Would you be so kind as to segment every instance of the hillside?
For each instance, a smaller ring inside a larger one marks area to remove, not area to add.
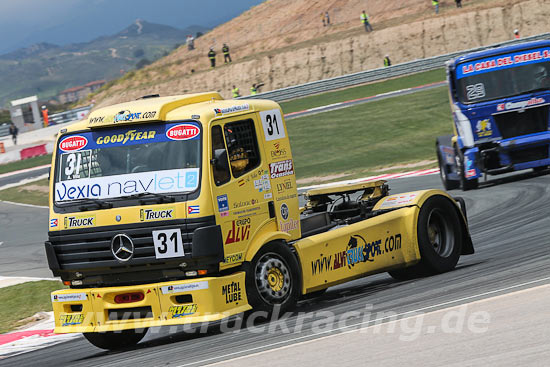
[[[199,31],[205,32],[206,28],[198,26],[193,26],[183,30],[163,25],[155,24],[140,20],[137,21],[115,35],[101,37],[86,43],[73,44],[62,46],[44,43],[21,49],[0,56],[0,73],[2,80],[0,87],[0,105],[4,105],[9,100],[36,94],[43,98],[53,97],[60,91],[67,88],[84,84],[91,81],[101,79],[111,79],[120,77],[122,71],[132,70],[141,59],[155,60],[172,51],[175,46],[185,42],[186,34]]]
[[[398,63],[512,39],[514,27],[520,29],[522,37],[549,31],[550,2],[543,0],[463,0],[463,8],[457,10],[453,0],[442,0],[440,14],[436,16],[430,0],[404,0],[400,2],[376,0],[369,1],[365,9],[370,16],[375,32],[366,33],[358,18],[366,2],[358,0],[333,0],[329,1],[311,0],[270,0],[252,8],[238,17],[214,29],[195,43],[196,49],[190,52],[183,46],[142,70],[128,74],[93,97],[99,106],[133,99],[142,95],[153,93],[164,95],[212,90],[216,90],[229,98],[233,83],[241,89],[242,94],[247,94],[252,83],[261,81],[265,83],[263,91],[380,67],[385,54],[389,54],[394,63]],[[229,44],[233,61],[231,65],[223,65],[221,47],[224,42]],[[206,54],[211,46],[217,51],[218,67],[211,71]],[[324,28],[321,22],[321,12],[330,11],[332,25]]]

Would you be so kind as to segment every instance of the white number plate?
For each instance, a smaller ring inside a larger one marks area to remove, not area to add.
[[[279,109],[273,109],[275,110],[264,111],[260,112],[263,128],[264,132],[265,140],[268,141],[284,138],[285,134],[282,117]]]
[[[184,257],[184,250],[182,238],[180,229],[168,229],[166,230],[152,231],[153,238],[155,250],[155,254],[157,259],[165,258]]]

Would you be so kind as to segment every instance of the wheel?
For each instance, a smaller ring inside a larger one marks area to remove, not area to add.
[[[456,209],[448,199],[440,196],[435,196],[428,199],[421,209],[419,214],[417,234],[421,259],[419,263],[413,266],[407,268],[395,270],[389,272],[390,276],[398,280],[407,280],[419,277],[442,273],[452,270],[456,265],[459,259],[462,249],[463,236],[461,229],[460,221]]]
[[[140,330],[139,331],[131,329],[132,330],[125,330],[113,332],[87,333],[83,333],[84,336],[90,343],[99,348],[109,350],[115,350],[133,346],[143,339],[148,329]]]
[[[246,267],[246,287],[249,304],[256,310],[266,311],[270,313],[274,310],[275,306],[279,306],[281,314],[294,306],[301,294],[301,285],[299,264],[295,256],[287,245],[281,242],[273,242],[266,245],[260,250]]]
[[[437,155],[440,172],[440,177],[445,190],[449,190],[458,189],[460,185],[460,182],[458,181],[453,180],[449,180],[447,174],[445,165],[443,159],[439,150],[439,146],[437,143],[436,147],[437,151]]]

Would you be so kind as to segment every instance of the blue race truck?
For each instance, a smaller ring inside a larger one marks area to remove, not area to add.
[[[456,189],[460,187],[464,190],[474,189],[478,187],[479,178],[483,175],[493,175],[532,168],[536,171],[545,170],[550,164],[550,126],[549,119],[550,97],[550,41],[546,40],[496,48],[464,55],[447,62],[446,68],[450,100],[454,123],[454,135],[437,137],[436,148],[442,182],[446,190]]]

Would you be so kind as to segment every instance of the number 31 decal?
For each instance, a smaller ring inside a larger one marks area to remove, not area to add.
[[[264,132],[265,140],[268,141],[284,138],[285,134],[282,117],[279,109],[272,110],[259,112],[262,122]]]

